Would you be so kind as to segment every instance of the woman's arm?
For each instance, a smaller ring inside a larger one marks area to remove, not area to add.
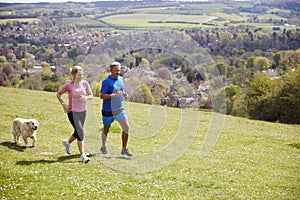
[[[62,105],[65,112],[69,112],[69,110],[68,105],[66,105],[62,97],[62,95],[66,92],[61,88],[57,93],[57,95],[56,95],[61,105]]]
[[[81,98],[81,100],[86,101],[94,98],[93,97],[93,96],[90,85],[87,83],[86,94],[87,95],[82,95]]]

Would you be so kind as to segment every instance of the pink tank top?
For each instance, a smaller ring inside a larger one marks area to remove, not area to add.
[[[79,84],[79,86],[75,86],[73,81],[66,83],[62,86],[62,89],[65,93],[67,90],[68,94],[68,98],[69,102],[68,101],[69,110],[75,112],[82,112],[86,110],[86,102],[82,101],[80,98],[81,95],[85,95],[87,94],[87,90],[91,88],[90,87],[89,83],[85,80],[81,80],[81,81]]]

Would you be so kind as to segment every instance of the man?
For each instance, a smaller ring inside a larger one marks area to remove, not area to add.
[[[121,154],[131,157],[133,156],[127,148],[129,129],[128,121],[126,113],[124,109],[123,100],[123,95],[125,98],[128,96],[124,89],[123,77],[120,76],[121,66],[119,62],[113,62],[110,66],[110,75],[102,82],[102,86],[100,92],[100,98],[103,99],[102,110],[102,120],[104,126],[102,134],[102,145],[100,149],[103,155],[107,154],[106,145],[107,136],[112,123],[114,120],[118,121],[121,126],[122,130],[122,149]]]

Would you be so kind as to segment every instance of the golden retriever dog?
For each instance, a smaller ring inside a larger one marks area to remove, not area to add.
[[[39,125],[39,122],[35,119],[31,119],[15,118],[13,121],[12,127],[11,128],[11,132],[14,137],[14,141],[17,143],[21,142],[20,141],[20,137],[21,135],[25,143],[26,147],[28,147],[30,146],[27,139],[29,138],[33,139],[32,147],[33,145],[33,148],[36,144],[37,140],[36,135],[36,131]]]

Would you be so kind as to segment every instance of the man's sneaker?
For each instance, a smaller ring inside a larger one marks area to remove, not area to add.
[[[100,150],[102,153],[102,154],[106,155],[107,153],[106,146],[101,146]]]
[[[83,153],[80,157],[81,162],[82,162],[86,163],[90,161],[90,159],[84,154]]]
[[[71,153],[70,142],[69,144],[68,140],[63,140],[62,143],[65,148],[66,153],[69,154]]]
[[[131,153],[130,152],[128,149],[122,149],[121,154],[124,155],[129,156],[127,157],[131,157],[134,155]]]

